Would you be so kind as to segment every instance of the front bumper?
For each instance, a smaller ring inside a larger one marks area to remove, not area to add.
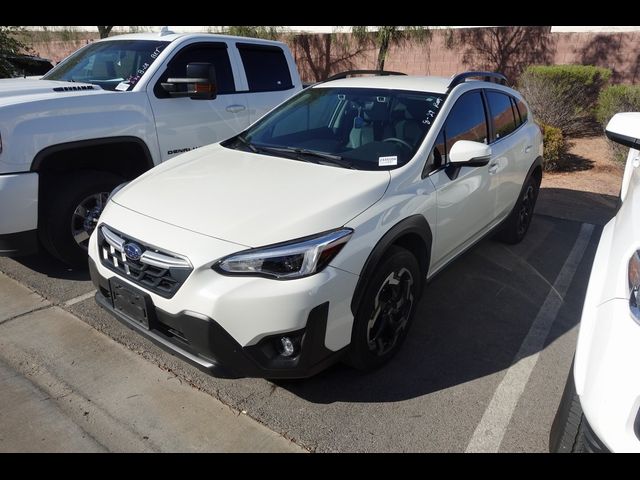
[[[317,306],[310,311],[304,328],[294,331],[265,336],[256,344],[243,347],[216,321],[204,315],[189,311],[184,311],[178,314],[171,314],[153,306],[149,314],[149,329],[114,308],[110,295],[109,280],[98,273],[95,262],[89,258],[89,267],[92,280],[98,290],[95,297],[98,304],[120,321],[152,341],[170,353],[211,374],[227,378],[250,377],[279,378],[302,378],[314,375],[339,360],[346,349],[335,352],[324,347],[329,307],[329,301]],[[280,356],[276,348],[277,341],[285,334],[300,341],[299,354],[292,358]]]
[[[637,373],[637,367],[640,363],[640,326],[630,316],[628,299],[613,299],[593,309],[585,309],[582,318],[581,331],[576,352],[575,379],[582,409],[595,437],[599,438],[609,450],[616,452],[640,452],[640,378]],[[589,331],[589,335],[582,335],[582,329]]]
[[[7,256],[24,255],[34,253],[38,250],[37,232],[38,210],[38,173],[19,173],[17,174],[0,174],[0,256]]]

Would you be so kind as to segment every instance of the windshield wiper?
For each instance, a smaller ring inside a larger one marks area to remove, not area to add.
[[[252,152],[257,153],[259,152],[259,149],[255,146],[248,140],[241,135],[237,135],[239,136],[236,136],[236,139],[249,148]]]
[[[345,168],[354,169],[353,165],[345,160],[340,156],[327,153],[302,148],[290,147],[282,147],[262,146],[261,144],[260,149],[286,153],[291,153],[299,155],[304,155],[319,158],[326,162]],[[312,162],[316,164],[321,162]]]

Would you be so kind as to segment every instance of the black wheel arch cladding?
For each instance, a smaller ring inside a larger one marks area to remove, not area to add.
[[[353,314],[356,314],[373,273],[389,248],[393,245],[397,245],[406,248],[402,241],[405,238],[418,237],[424,247],[424,251],[415,251],[407,249],[416,256],[424,278],[426,278],[428,271],[430,260],[432,240],[432,234],[431,229],[425,217],[419,214],[415,214],[400,221],[385,233],[372,250],[365,262],[353,295],[350,307]]]

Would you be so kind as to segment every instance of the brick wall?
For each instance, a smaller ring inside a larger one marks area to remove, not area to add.
[[[503,57],[504,68],[510,77],[517,77],[518,72],[528,64],[587,64],[607,67],[613,69],[613,81],[619,83],[637,83],[640,78],[640,32],[604,33],[586,33],[550,32],[550,28],[541,29],[528,39],[531,27],[505,27],[495,30],[497,36],[503,36],[502,40],[508,40],[511,34],[523,41],[518,47],[511,46],[511,51]],[[451,42],[451,33],[441,30],[434,31],[429,42],[410,41],[390,47],[384,69],[401,71],[408,74],[448,76],[466,70],[480,68],[496,69],[496,63],[486,59],[497,54],[497,43],[489,41],[483,47],[493,46],[494,52],[481,49],[468,38],[474,33],[487,36],[487,29],[469,29],[464,32],[466,40]],[[313,34],[284,39],[292,49],[304,81],[314,81],[345,69],[374,69],[377,48],[371,44],[361,48],[361,52],[340,62],[340,56],[357,50],[355,42],[342,35]],[[315,43],[307,41],[307,44],[322,45],[321,49],[310,49],[299,40],[304,37],[316,39]],[[326,66],[326,51],[330,51],[330,69],[311,68],[311,64]],[[336,44],[349,43],[349,47],[329,48],[325,45],[332,37]],[[535,48],[531,48],[533,38],[535,38]],[[318,78],[318,70],[325,75]],[[501,52],[508,51],[506,47]]]
[[[612,68],[614,82],[637,83],[640,79],[640,32],[604,33],[583,33],[551,32],[547,26],[528,39],[531,27],[503,27],[495,34],[504,36],[502,41],[506,42],[511,35],[522,40],[520,45],[503,55],[504,70],[511,77],[516,77],[519,70],[528,63],[559,64],[589,64]],[[488,35],[487,29],[468,29],[464,32],[467,38],[451,43],[451,33],[441,30],[433,31],[430,41],[422,42],[411,41],[391,46],[384,69],[401,71],[409,74],[449,76],[462,71],[477,68],[496,69],[495,62],[487,61],[487,55],[497,54],[490,51],[483,54],[474,43],[473,34]],[[330,74],[349,69],[375,69],[377,49],[373,44],[359,45],[347,34],[310,34],[291,36],[283,39],[291,48],[304,81],[315,81],[325,78]],[[83,38],[69,41],[55,40],[34,43],[33,48],[39,55],[57,62],[87,43],[97,38],[97,34],[86,34]],[[538,42],[535,48],[531,48],[533,37]],[[505,47],[500,50],[504,53],[509,50]]]

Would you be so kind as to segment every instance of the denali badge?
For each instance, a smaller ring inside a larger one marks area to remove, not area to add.
[[[123,248],[124,248],[124,252],[127,258],[134,261],[139,260],[142,254],[142,248],[138,245],[134,243],[126,243]]]

